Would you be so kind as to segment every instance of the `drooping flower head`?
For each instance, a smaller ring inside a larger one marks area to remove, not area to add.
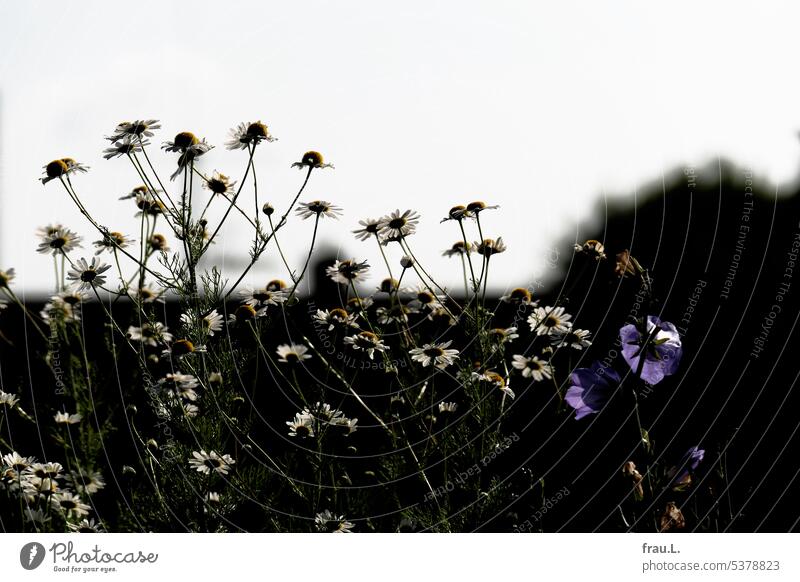
[[[241,149],[247,149],[251,144],[256,145],[262,141],[271,142],[277,140],[270,133],[268,127],[260,121],[250,123],[244,121],[229,131],[230,138],[226,143],[226,148],[230,150]]]
[[[629,324],[621,328],[620,337],[622,344],[622,355],[634,373],[638,373],[641,364],[641,378],[650,384],[657,384],[665,377],[673,374],[677,371],[682,353],[682,346],[680,336],[674,324],[667,322],[662,322],[658,317],[650,315],[634,324]],[[641,355],[644,354],[644,362],[640,363]]]
[[[300,169],[307,168],[312,169],[333,168],[333,165],[329,163],[325,163],[322,154],[316,151],[308,151],[302,156],[301,161],[293,163],[291,167],[296,167]]]
[[[573,371],[570,377],[571,385],[565,396],[565,400],[576,412],[576,420],[600,411],[610,398],[614,389],[619,383],[621,379],[617,372],[596,361],[588,368],[578,368]]]

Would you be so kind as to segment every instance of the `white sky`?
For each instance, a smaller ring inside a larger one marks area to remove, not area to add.
[[[280,140],[258,149],[259,179],[263,197],[280,209],[291,199],[303,175],[288,167],[308,149],[319,149],[337,170],[314,173],[305,199],[324,198],[345,207],[343,220],[323,223],[322,239],[379,268],[378,251],[348,234],[360,218],[378,216],[396,208],[416,208],[424,216],[413,242],[419,257],[450,286],[460,284],[460,266],[439,256],[457,237],[455,224],[437,224],[451,205],[479,198],[503,207],[486,218],[486,236],[502,235],[510,249],[492,262],[496,290],[527,282],[543,264],[548,247],[574,232],[577,222],[588,218],[603,193],[631,196],[635,188],[686,162],[700,165],[719,154],[750,165],[779,183],[796,177],[800,107],[798,11],[791,3],[601,2],[328,2],[308,0],[301,2],[64,2],[8,3],[0,23],[0,268],[17,267],[19,284],[30,293],[51,289],[51,259],[35,253],[35,227],[56,220],[80,231],[89,241],[97,239],[57,185],[39,185],[42,164],[67,155],[90,165],[93,171],[74,180],[81,196],[103,224],[130,234],[138,232],[130,204],[116,199],[140,182],[125,160],[102,160],[103,139],[119,121],[153,117],[163,121],[155,145],[186,128],[218,147],[203,158],[202,168],[241,177],[247,154],[223,150],[227,130],[240,121],[263,120]],[[286,229],[280,240],[299,270],[313,223],[307,222]],[[235,228],[214,251],[219,260],[235,267],[248,248],[241,228]],[[276,259],[267,258],[251,280],[285,275]],[[175,155],[157,153],[168,175]]]

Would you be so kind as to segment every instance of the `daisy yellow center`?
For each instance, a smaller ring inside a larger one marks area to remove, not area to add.
[[[437,358],[443,356],[444,352],[442,348],[438,347],[431,347],[425,349],[423,353],[427,356],[431,358]]]
[[[268,135],[268,129],[266,125],[257,121],[256,123],[252,123],[247,127],[246,133],[249,137],[262,138],[266,138]]]
[[[189,132],[181,132],[176,135],[174,139],[174,145],[179,148],[187,148],[193,145],[196,145],[199,141],[197,137],[193,133]]]
[[[468,210],[466,211],[477,211],[482,210],[486,208],[486,204],[484,202],[480,201],[476,201],[467,205],[466,209]]]
[[[336,309],[331,310],[329,315],[333,319],[346,320],[348,316],[347,312],[343,309],[339,308],[334,308]]]
[[[228,188],[227,182],[221,179],[213,178],[208,181],[208,186],[211,191],[216,194],[222,194],[226,192]]]
[[[303,424],[300,424],[295,427],[295,433],[299,436],[306,436],[310,435],[310,431],[309,427]]]
[[[553,315],[549,315],[544,319],[543,324],[546,327],[555,327],[560,324],[560,319],[557,317]]]
[[[221,467],[222,466],[222,462],[218,459],[213,458],[209,458],[204,460],[204,465],[213,470],[215,470]]]
[[[388,226],[393,229],[400,229],[407,225],[407,221],[404,217],[399,217],[393,219],[389,221]]]
[[[271,291],[276,291],[284,289],[286,287],[286,283],[281,280],[272,280],[267,284],[267,289]]]
[[[191,341],[183,339],[176,341],[173,345],[172,349],[173,353],[180,354],[187,354],[193,352],[195,348]]]
[[[318,214],[326,212],[330,209],[329,206],[319,201],[314,201],[308,205],[308,209]]]
[[[68,170],[68,166],[66,162],[62,160],[55,160],[47,164],[46,169],[46,173],[49,178],[56,178],[65,174]]]
[[[427,292],[423,291],[417,294],[417,299],[423,304],[429,304],[434,302],[434,296]]]
[[[138,122],[140,123],[130,124],[127,132],[135,135],[139,135],[144,132],[148,129],[148,125],[142,122]]]
[[[238,319],[242,319],[246,320],[248,319],[252,319],[257,315],[255,310],[252,306],[244,304],[238,307],[235,314]]]
[[[299,356],[300,355],[295,352],[288,352],[284,357],[285,360],[290,363],[295,363],[299,361]]]
[[[522,288],[517,288],[511,291],[510,297],[513,299],[518,301],[529,300],[531,296],[529,290]]]
[[[319,152],[313,151],[308,151],[303,155],[302,159],[302,163],[309,166],[316,167],[322,165],[323,161],[323,156]]]
[[[73,501],[70,499],[63,499],[60,503],[61,507],[67,510],[72,510],[76,508],[77,504]]]
[[[97,273],[91,269],[89,269],[82,272],[80,276],[81,281],[89,283],[93,281],[97,277]]]

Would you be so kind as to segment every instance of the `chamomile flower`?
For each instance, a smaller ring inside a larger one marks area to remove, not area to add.
[[[425,344],[420,348],[412,348],[409,352],[413,360],[421,363],[423,367],[434,366],[439,369],[443,369],[452,364],[458,358],[459,350],[455,349],[448,349],[453,340],[441,343],[431,343]]]
[[[161,234],[156,233],[151,236],[148,240],[148,245],[152,251],[157,252],[167,252],[170,250],[165,236]]]
[[[441,220],[442,223],[450,220],[454,220],[459,221],[468,216],[469,215],[467,211],[466,206],[462,205],[456,205],[451,208],[448,212],[448,216]]]
[[[197,400],[198,396],[195,389],[199,387],[199,382],[195,376],[187,374],[177,373],[169,373],[157,382],[169,396],[179,397],[193,402]]]
[[[76,322],[80,321],[80,311],[74,306],[69,304],[61,296],[53,296],[44,306],[40,315],[45,322]]]
[[[67,526],[72,532],[79,533],[104,533],[105,531],[101,523],[95,521],[93,517],[90,519],[83,519],[77,523],[68,523]]]
[[[302,414],[309,416],[315,420],[324,424],[328,424],[340,418],[343,418],[343,412],[327,403],[318,401],[311,408],[303,407]]]
[[[550,339],[551,343],[558,348],[567,347],[578,350],[590,347],[592,342],[588,340],[591,332],[587,330],[575,329],[569,326],[566,330],[560,330],[551,334]]]
[[[320,532],[333,533],[350,533],[350,530],[355,526],[351,522],[347,521],[343,515],[336,516],[326,509],[323,512],[316,514],[315,521],[317,528]]]
[[[278,356],[279,356],[278,361],[282,363],[295,364],[300,363],[306,360],[311,359],[311,355],[307,353],[308,349],[305,345],[299,344],[285,344],[278,346],[276,351]]]
[[[326,268],[326,274],[335,282],[346,285],[360,281],[366,278],[366,274],[369,269],[367,261],[358,262],[354,259],[342,260],[337,259],[333,265]]]
[[[530,290],[525,288],[515,288],[509,293],[501,297],[501,301],[508,303],[522,305],[533,305],[532,294]]]
[[[234,458],[227,454],[220,455],[213,450],[207,453],[204,449],[199,451],[193,451],[191,456],[188,460],[190,467],[203,474],[208,475],[215,473],[223,475],[227,475],[231,469],[231,465],[235,464]]]
[[[132,122],[125,121],[118,124],[111,136],[106,137],[109,141],[114,142],[125,139],[131,139],[136,138],[140,139],[144,137],[151,137],[154,135],[153,130],[161,128],[159,121],[155,119],[150,119],[146,120],[136,120]]]
[[[507,248],[507,247],[500,236],[496,239],[487,238],[480,242],[475,242],[476,253],[488,258],[495,254],[503,253]]]
[[[130,138],[125,138],[120,141],[114,142],[111,147],[109,147],[103,150],[103,157],[107,160],[111,159],[115,157],[129,156],[136,153],[139,153],[143,150],[141,146],[145,146],[149,145],[149,141],[145,139],[140,144],[138,140],[134,140]]]
[[[71,158],[64,158],[51,161],[45,166],[43,166],[44,176],[40,179],[43,184],[55,179],[61,179],[68,176],[73,173],[78,172],[84,173],[88,171],[89,167],[77,162]]]
[[[535,356],[531,357],[526,357],[522,355],[513,355],[512,366],[516,369],[521,371],[523,377],[532,379],[538,382],[543,380],[552,378],[553,369],[550,363]]]
[[[307,219],[313,216],[316,216],[320,218],[329,217],[337,220],[341,213],[341,208],[329,202],[322,200],[315,200],[313,201],[299,204],[298,208],[296,208],[296,212],[300,218]]]
[[[381,306],[376,309],[376,315],[378,322],[382,325],[387,325],[391,323],[397,323],[402,324],[407,323],[409,319],[409,315],[413,313],[413,310],[407,306],[397,302],[393,306],[387,307]]]
[[[355,335],[343,338],[344,343],[351,346],[356,350],[361,350],[365,351],[370,359],[373,359],[374,353],[375,351],[384,352],[389,349],[376,334],[368,331],[363,331]]]
[[[337,327],[342,327],[344,328],[353,327],[357,328],[358,326],[355,322],[357,315],[348,313],[347,311],[341,308],[336,308],[329,310],[318,310],[314,316],[314,320],[319,324],[323,326],[327,326],[327,330],[330,331]]]
[[[82,419],[82,415],[78,413],[72,414],[65,412],[57,412],[54,419],[57,424],[75,424],[79,423]]]
[[[52,496],[51,501],[52,507],[57,511],[61,511],[67,518],[81,518],[89,513],[90,507],[88,504],[82,502],[80,497],[69,492],[65,491]]]
[[[152,323],[145,323],[140,327],[130,326],[127,331],[128,338],[133,341],[138,341],[144,344],[152,347],[156,347],[160,344],[172,342],[173,336],[165,325],[159,322]]]
[[[203,187],[211,192],[215,195],[220,195],[227,196],[233,193],[236,183],[231,181],[228,176],[215,171],[211,178],[206,178],[203,182]]]
[[[382,219],[369,219],[359,220],[360,228],[352,231],[356,239],[364,241],[372,237],[377,237],[382,225]]]
[[[494,328],[488,331],[489,337],[499,344],[510,342],[519,337],[516,327],[511,327],[507,328]]]
[[[564,307],[549,307],[537,307],[527,320],[532,331],[539,335],[550,335],[567,331],[571,325],[569,322],[572,316],[566,312]]]
[[[21,473],[30,467],[34,463],[35,459],[32,457],[24,457],[15,451],[11,451],[13,452],[2,456],[2,464],[8,467],[19,473]]]
[[[267,312],[267,306],[254,306],[248,303],[244,303],[237,307],[234,313],[230,314],[228,321],[229,324],[236,324],[249,321],[265,316]]]
[[[145,304],[148,304],[156,302],[163,302],[162,296],[165,290],[161,289],[155,289],[149,286],[145,285],[135,291],[134,294],[137,300]]]
[[[41,241],[37,248],[37,252],[44,254],[50,253],[54,255],[61,253],[67,253],[73,250],[80,245],[82,238],[73,231],[58,224],[55,228],[46,227],[40,230]]]
[[[315,436],[314,425],[314,420],[310,415],[302,413],[296,413],[294,419],[285,423],[289,426],[289,436],[305,438]]]
[[[91,495],[105,488],[106,483],[101,473],[97,471],[86,471],[82,469],[77,469],[70,472],[65,478],[66,482],[72,486],[79,493]]]
[[[346,309],[350,312],[356,314],[361,314],[365,312],[373,305],[374,301],[371,297],[353,297],[347,300]]]
[[[446,257],[450,258],[454,256],[464,256],[470,254],[474,250],[472,246],[469,242],[460,241],[456,241],[449,249],[443,251],[442,255]]]
[[[112,253],[118,248],[124,248],[129,246],[135,242],[134,240],[121,233],[114,231],[106,232],[103,239],[93,242],[93,244],[97,249],[94,255],[99,255],[105,251]]]
[[[94,256],[90,264],[83,258],[78,260],[73,268],[68,271],[67,279],[73,282],[78,290],[90,289],[96,286],[101,286],[105,283],[106,279],[102,274],[112,267],[99,261]]]
[[[206,142],[204,138],[200,141],[192,132],[182,132],[177,134],[173,140],[164,142],[162,149],[171,152],[179,152],[178,165],[177,169],[171,176],[172,181],[196,159],[207,152],[214,147]]]
[[[277,306],[285,302],[288,298],[289,294],[281,290],[272,290],[267,287],[254,288],[250,285],[243,289],[239,293],[244,303],[253,307]]]
[[[10,268],[6,270],[0,269],[0,288],[8,288],[11,282],[16,276],[15,270],[14,268]]]
[[[44,463],[33,463],[29,469],[31,474],[38,478],[47,478],[56,479],[62,477],[63,466],[57,462],[48,462]]]
[[[575,244],[574,249],[576,253],[582,253],[598,261],[606,259],[605,249],[603,244],[597,240],[589,239],[583,245]]]
[[[488,383],[513,399],[515,398],[515,394],[508,385],[505,378],[499,374],[491,370],[487,370],[482,373],[475,372],[471,373],[473,378],[479,381]]]
[[[400,238],[408,236],[415,232],[420,216],[416,211],[411,210],[407,210],[401,213],[398,209],[381,219],[382,224],[380,231],[380,235],[385,238]]]
[[[322,154],[316,151],[307,151],[302,157],[300,161],[292,164],[292,167],[297,167],[298,169],[309,168],[309,170],[314,169],[330,168],[333,169],[333,165],[329,163],[325,163]]]
[[[357,426],[358,418],[351,418],[341,417],[330,422],[330,426],[345,436],[348,436],[357,431]]]
[[[441,297],[434,294],[424,284],[419,284],[416,288],[412,290],[413,298],[410,303],[410,307],[433,311],[442,308]]]
[[[455,413],[458,407],[457,403],[453,402],[440,402],[438,406],[438,410],[440,414],[443,413]]]
[[[0,406],[4,406],[12,408],[19,402],[19,398],[12,394],[4,392],[5,391],[0,390]]]
[[[165,213],[166,208],[163,203],[150,193],[146,192],[144,193],[138,193],[135,197],[135,206],[139,209],[135,216],[140,217],[144,215],[151,216],[157,216]]]
[[[480,212],[491,209],[495,209],[499,208],[499,205],[494,205],[488,206],[485,202],[481,201],[475,201],[466,205],[466,211],[467,215],[473,217],[477,217]]]
[[[250,123],[246,122],[240,123],[234,128],[229,131],[229,138],[225,145],[228,150],[247,149],[251,144],[256,145],[262,141],[272,142],[277,140],[270,133],[267,126],[259,121]]]
[[[221,331],[223,327],[224,320],[223,316],[218,313],[215,308],[211,312],[199,318],[199,327],[210,336],[214,336],[216,332]],[[189,328],[195,327],[195,323],[197,320],[194,316],[188,313],[184,313],[179,317],[182,323]]]

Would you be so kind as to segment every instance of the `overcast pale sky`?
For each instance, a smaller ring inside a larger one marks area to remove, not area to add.
[[[374,245],[356,241],[350,234],[360,218],[379,216],[396,208],[417,208],[424,216],[413,243],[421,259],[451,286],[461,281],[459,264],[439,256],[458,236],[454,224],[437,224],[451,205],[479,198],[502,207],[486,218],[486,236],[503,236],[510,249],[492,263],[496,291],[526,282],[543,267],[549,246],[574,232],[578,221],[588,219],[601,195],[632,196],[636,188],[683,163],[701,164],[720,155],[751,165],[777,183],[796,177],[800,107],[798,8],[790,2],[729,3],[409,1],[394,3],[305,0],[301,2],[39,2],[7,4],[0,26],[0,268],[16,267],[20,286],[30,293],[51,288],[51,259],[35,253],[35,227],[54,221],[65,223],[92,241],[97,238],[56,183],[43,187],[37,180],[46,161],[68,156],[90,165],[91,172],[74,179],[77,190],[102,223],[132,235],[139,231],[129,203],[116,200],[140,181],[125,160],[102,160],[103,139],[120,120],[159,118],[163,127],[154,140],[157,145],[182,130],[191,130],[218,147],[202,158],[202,171],[219,170],[239,180],[247,154],[224,151],[226,131],[241,121],[263,120],[280,140],[258,149],[259,183],[263,194],[280,210],[292,197],[303,175],[289,166],[308,149],[319,149],[337,169],[315,173],[305,199],[324,198],[345,208],[342,220],[323,223],[322,238],[345,254],[380,264]],[[214,250],[215,258],[234,270],[248,248],[240,223]],[[298,269],[311,235],[311,221],[287,227],[280,240]],[[285,274],[276,258],[265,259],[251,281]],[[175,155],[158,153],[165,174],[172,171]]]

